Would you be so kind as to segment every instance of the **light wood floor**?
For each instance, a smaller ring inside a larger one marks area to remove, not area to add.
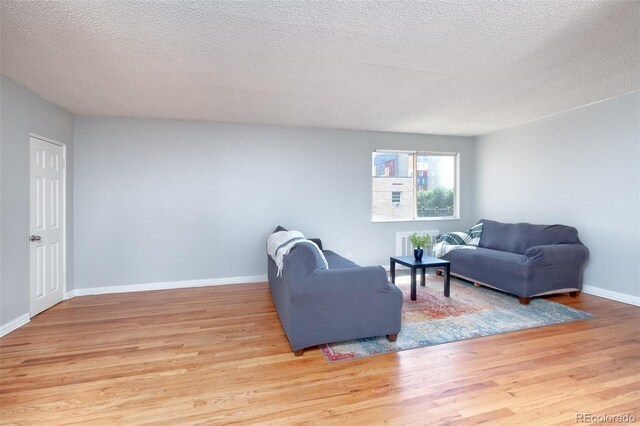
[[[80,297],[62,303],[34,318],[29,324],[1,339],[0,411],[2,424],[111,424],[201,424],[258,423],[411,424],[477,423],[488,421],[492,424],[576,424],[576,413],[607,414],[634,414],[640,423],[640,308],[586,295],[576,300],[562,295],[550,299],[597,314],[600,318],[331,364],[315,349],[307,350],[303,357],[293,357],[276,315],[267,283],[189,289]]]

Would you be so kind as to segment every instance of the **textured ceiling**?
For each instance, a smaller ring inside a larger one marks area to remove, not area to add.
[[[134,1],[1,1],[1,73],[76,114],[166,118],[441,134],[478,135],[640,89],[640,1],[535,0],[511,2],[485,1],[320,2]]]

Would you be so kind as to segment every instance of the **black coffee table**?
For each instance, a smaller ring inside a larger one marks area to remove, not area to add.
[[[391,282],[395,284],[395,272],[396,262],[411,269],[411,300],[415,301],[417,289],[416,282],[416,270],[421,268],[421,286],[425,286],[425,272],[426,268],[440,267],[444,267],[444,293],[445,297],[450,297],[450,262],[448,261],[429,256],[423,256],[422,261],[416,261],[413,256],[395,256],[390,258],[390,264]]]

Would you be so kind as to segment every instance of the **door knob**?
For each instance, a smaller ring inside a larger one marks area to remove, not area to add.
[[[40,236],[32,235],[31,234],[30,241],[34,242],[35,241],[40,241],[41,239],[41,237]]]

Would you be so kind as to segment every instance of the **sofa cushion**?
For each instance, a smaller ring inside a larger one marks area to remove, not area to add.
[[[526,223],[502,223],[490,220],[481,220],[483,224],[482,234],[479,243],[479,247],[515,253],[523,254],[529,248],[542,245],[563,244],[574,244],[578,242],[577,230],[573,227],[562,225],[538,225]]]
[[[329,265],[329,269],[334,269],[351,268],[358,267],[358,265],[351,261],[339,255],[332,251],[328,250],[324,250],[323,252],[326,259]]]
[[[532,268],[525,261],[525,256],[516,253],[483,248],[478,248],[474,250],[457,250],[449,252],[442,258],[451,262],[451,273],[460,276],[496,287],[513,294],[524,297],[530,295],[529,280]]]

